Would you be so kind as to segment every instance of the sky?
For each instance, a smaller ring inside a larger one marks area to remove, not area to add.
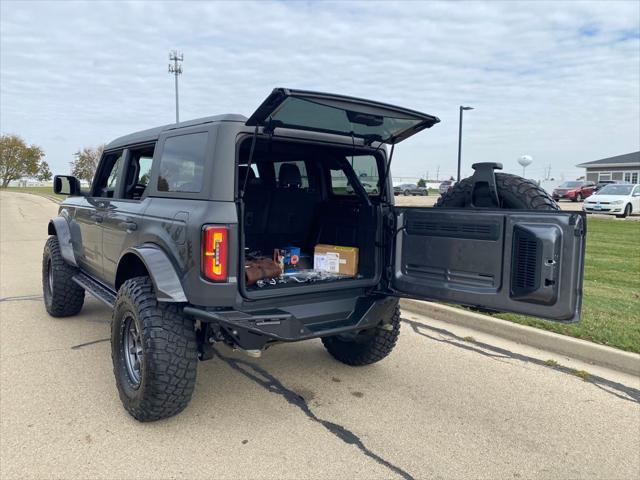
[[[459,105],[475,107],[465,113],[463,129],[463,175],[471,174],[471,163],[487,161],[503,162],[505,171],[521,173],[517,160],[523,154],[534,157],[526,177],[540,179],[550,165],[552,177],[570,179],[585,173],[575,164],[640,150],[640,1],[565,2],[338,2],[140,2],[0,1],[0,132],[20,134],[27,142],[41,146],[54,173],[67,174],[74,151],[107,142],[119,136],[175,121],[174,79],[167,71],[169,49],[184,51],[183,74],[180,78],[180,118],[184,120],[222,113],[250,115],[274,87],[298,88],[357,96],[395,104],[439,116],[441,123],[397,145],[392,170],[395,176],[447,177],[456,171]]]

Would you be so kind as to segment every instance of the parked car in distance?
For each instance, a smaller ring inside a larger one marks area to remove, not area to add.
[[[442,194],[446,193],[448,190],[452,188],[455,182],[451,180],[445,180],[440,184],[439,189],[439,193]]]
[[[377,195],[379,192],[377,186],[370,183],[364,182],[362,182],[362,186],[363,186],[367,194],[372,195]],[[352,195],[350,194],[355,194],[355,192],[353,188],[349,182],[346,189],[346,193]]]
[[[568,181],[563,183],[552,191],[552,196],[554,200],[558,201],[564,198],[568,199],[574,202],[581,201],[594,193],[596,184],[594,182],[578,181]]]
[[[599,191],[584,202],[583,206],[583,210],[588,213],[598,213],[615,215],[619,218],[624,218],[634,213],[640,212],[640,184],[610,184],[605,186]]]
[[[425,187],[420,187],[415,184],[401,184],[393,188],[394,192],[394,195],[399,195],[401,194],[406,196],[413,195],[428,196],[428,189]]]
[[[626,182],[619,180],[604,180],[596,183],[596,186],[594,192],[596,192],[600,190],[607,185],[612,184],[628,184],[628,182]]]

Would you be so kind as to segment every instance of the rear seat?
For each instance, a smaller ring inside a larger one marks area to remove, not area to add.
[[[302,189],[301,173],[297,165],[290,163],[283,163],[280,167],[278,178],[278,186],[273,192],[270,204],[265,238],[262,244],[270,247],[281,247],[289,245],[302,246],[308,235],[313,219],[315,207],[320,198],[317,194],[307,189]]]
[[[246,190],[244,197],[244,217],[245,243],[249,246],[256,246],[256,242],[260,242],[266,230],[268,214],[271,198],[271,192],[255,175],[254,171],[245,166],[238,167],[238,177],[239,187],[243,188],[245,176],[248,175]]]

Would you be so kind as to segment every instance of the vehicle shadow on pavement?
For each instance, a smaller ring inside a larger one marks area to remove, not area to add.
[[[473,340],[463,338],[447,330],[435,327],[413,320],[402,318],[401,321],[411,326],[412,330],[419,335],[434,341],[444,343],[497,360],[504,359],[511,359],[548,368],[563,373],[576,376],[576,370],[556,363],[551,364],[545,361],[525,355],[513,352],[509,350]],[[592,384],[608,393],[621,399],[640,404],[640,390],[596,375],[588,374],[588,376],[582,377],[584,381]]]

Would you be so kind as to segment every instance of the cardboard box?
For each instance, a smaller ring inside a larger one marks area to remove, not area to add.
[[[353,247],[339,246],[323,244],[317,244],[314,250],[314,270],[341,274],[351,276],[356,276],[358,272],[358,247]]]

